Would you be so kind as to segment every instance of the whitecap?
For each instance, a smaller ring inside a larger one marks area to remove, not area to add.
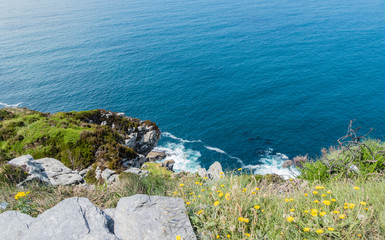
[[[178,144],[174,143],[167,142],[169,143],[164,144],[164,146],[161,146],[154,148],[154,151],[158,151],[165,152],[166,156],[166,158],[160,162],[162,162],[168,160],[174,160],[175,162],[173,170],[177,172],[179,171],[194,172],[195,172],[201,167],[198,160],[201,156],[201,152],[188,148],[186,148],[182,143]]]
[[[18,104],[8,104],[0,102],[0,107],[3,106],[8,108],[9,107],[17,107],[21,105],[22,103],[23,102],[16,103]]]
[[[168,132],[164,132],[163,131],[162,136],[171,138],[177,140],[181,142],[188,143],[198,143],[198,142],[202,143],[202,141],[200,140],[188,140],[177,137],[174,135]]]
[[[224,151],[224,150],[214,147],[209,146],[205,146],[206,149],[217,152],[223,154],[232,159],[234,159],[238,161],[242,166],[243,168],[244,164],[243,161],[239,158],[231,155]]]

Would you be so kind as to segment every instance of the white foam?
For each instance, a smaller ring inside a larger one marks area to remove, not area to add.
[[[17,107],[22,104],[22,102],[15,104],[8,104],[0,102],[0,106],[9,107]]]
[[[284,161],[288,160],[288,158],[285,154],[278,153],[274,155],[268,155],[260,159],[261,164],[255,165],[248,165],[243,167],[245,168],[253,170],[254,170],[254,174],[260,174],[262,175],[275,173],[281,176],[285,179],[294,178],[300,175],[300,171],[293,166],[288,168],[283,168],[282,165]]]
[[[201,167],[198,161],[199,157],[201,157],[201,153],[198,151],[187,148],[182,144],[184,143],[175,144],[177,143],[167,143],[163,146],[154,148],[154,151],[159,151],[164,152],[166,153],[166,157],[163,161],[170,160],[174,160],[175,162],[173,170],[177,172],[180,171],[195,172]]]
[[[205,146],[206,149],[217,152],[223,154],[232,159],[234,159],[238,161],[242,166],[243,168],[244,164],[243,162],[240,158],[236,157],[233,156],[229,154],[221,149],[209,146]]]
[[[218,148],[207,146],[204,147],[207,148],[209,150],[217,152],[223,154],[228,154],[226,152]]]
[[[177,140],[181,142],[188,143],[195,143],[199,142],[203,143],[202,142],[201,140],[188,140],[177,137],[174,135],[168,132],[163,132],[162,135],[163,136],[171,138]]]

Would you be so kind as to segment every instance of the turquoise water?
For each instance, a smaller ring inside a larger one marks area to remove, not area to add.
[[[206,167],[217,159],[227,167],[247,166],[261,172],[276,172],[291,174],[279,167],[284,158],[307,153],[315,157],[321,149],[336,143],[336,139],[344,134],[350,119],[357,119],[357,126],[376,129],[372,137],[383,137],[385,130],[385,2],[364,0],[338,1],[241,0],[235,1],[222,0],[202,1],[155,0],[77,1],[38,0],[34,1],[0,1],[0,101],[2,106],[17,104],[38,110],[51,112],[103,108],[121,112],[136,117],[155,121],[164,133],[160,145],[177,159],[177,169],[195,170],[198,166]]]

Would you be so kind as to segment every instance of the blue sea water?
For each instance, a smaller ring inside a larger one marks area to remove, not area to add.
[[[16,104],[38,110],[52,112],[104,108],[140,118],[155,121],[164,133],[159,148],[168,151],[177,161],[176,168],[193,171],[200,166],[206,167],[217,160],[227,167],[249,167],[258,172],[278,172],[282,174],[293,174],[279,167],[283,160],[302,154],[318,155],[321,148],[336,144],[336,139],[345,134],[349,119],[357,119],[356,126],[377,129],[371,136],[383,138],[385,131],[385,1],[379,0],[239,0],[235,1],[225,0],[142,0],[84,1],[64,0],[0,1],[0,106]]]

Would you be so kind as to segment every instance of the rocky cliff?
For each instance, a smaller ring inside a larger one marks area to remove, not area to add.
[[[84,169],[92,165],[115,170],[122,170],[131,167],[140,167],[146,160],[145,155],[151,151],[158,143],[161,133],[156,124],[150,121],[142,121],[138,119],[129,117],[122,113],[117,113],[100,109],[80,112],[60,112],[52,114],[35,111],[24,108],[6,108],[0,110],[0,163],[22,155],[30,154],[35,158],[51,157],[59,160],[67,167],[74,170]]]

